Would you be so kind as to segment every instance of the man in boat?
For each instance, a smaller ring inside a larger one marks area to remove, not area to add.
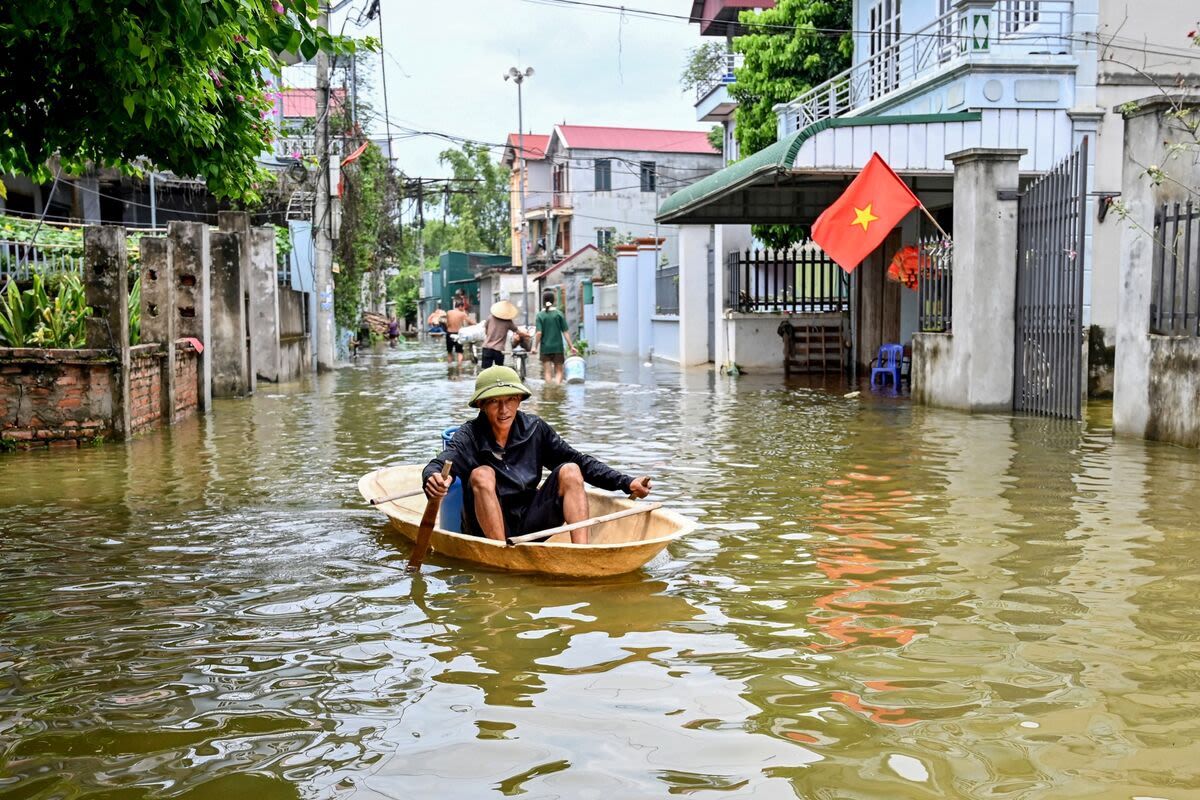
[[[612,469],[600,461],[571,447],[542,419],[519,410],[520,403],[531,394],[511,367],[493,366],[480,371],[469,406],[480,410],[476,417],[458,429],[446,450],[426,466],[423,472],[424,491],[429,498],[445,496],[451,482],[439,475],[445,460],[452,460],[452,476],[461,479],[464,493],[463,532],[503,541],[508,537],[539,531],[589,519],[589,508],[584,483],[642,498],[649,494],[652,482],[649,476],[634,478]],[[588,528],[571,531],[572,543],[587,544]],[[539,487],[543,467],[550,469],[549,478]]]

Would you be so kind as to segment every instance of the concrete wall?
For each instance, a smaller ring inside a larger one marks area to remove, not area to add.
[[[1153,238],[1155,208],[1162,203],[1189,200],[1190,187],[1200,186],[1200,162],[1193,151],[1173,147],[1194,140],[1171,115],[1173,99],[1157,94],[1142,101],[1126,113],[1121,201],[1126,214],[1121,236],[1120,292],[1115,356],[1113,416],[1114,430],[1119,434],[1163,440],[1189,446],[1200,446],[1200,382],[1196,379],[1198,346],[1196,338],[1155,336],[1149,333],[1153,281],[1152,266],[1156,244]],[[1156,164],[1168,177],[1157,184],[1144,174],[1146,165]],[[1186,106],[1200,114],[1200,98],[1192,98]]]
[[[596,351],[614,353],[621,352],[617,319],[596,319],[596,332],[592,344]]]
[[[729,360],[742,371],[782,373],[784,369],[784,356],[783,341],[777,332],[779,324],[790,317],[783,314],[747,313],[727,311],[724,318],[724,327],[728,342]]]
[[[675,316],[656,315],[651,318],[651,344],[654,358],[667,360],[676,363],[680,363],[680,318]]]

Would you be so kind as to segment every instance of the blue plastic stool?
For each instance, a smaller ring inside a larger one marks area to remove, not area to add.
[[[452,532],[461,532],[461,523],[463,508],[463,494],[461,480],[454,478],[446,496],[442,501],[439,525],[441,529]],[[443,450],[447,447],[459,426],[451,426],[444,429],[442,433]]]
[[[903,360],[903,346],[899,344],[882,344],[874,363],[878,364],[871,369],[870,385],[875,385],[877,376],[881,377],[880,386],[887,382],[882,378],[891,375],[894,387],[899,388],[901,377],[901,367]]]

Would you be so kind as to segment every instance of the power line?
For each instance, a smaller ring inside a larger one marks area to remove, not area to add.
[[[727,24],[729,20],[707,17],[699,17],[585,0],[521,0],[528,3],[573,8],[647,19],[689,23],[720,23]],[[752,33],[765,30],[783,33],[800,31],[828,36],[856,35],[869,36],[879,31],[848,28],[823,28],[751,21],[744,26]],[[1136,43],[1128,46],[1109,44],[1111,46],[1162,55],[1172,55],[1192,59],[1200,59],[1200,53],[1193,48],[1165,51],[1160,48],[1173,48],[1169,44],[1137,40],[1126,37],[1112,36]],[[1104,44],[1099,35],[1073,34],[1051,34],[1031,32],[1017,36],[1005,36],[1007,40],[1055,38],[1094,44]],[[967,41],[972,38],[971,34],[960,34],[953,31],[938,30],[902,32],[901,37],[926,37],[946,41]],[[1161,49],[1147,49],[1151,46]]]

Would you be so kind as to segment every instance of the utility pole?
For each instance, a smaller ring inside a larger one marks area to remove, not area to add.
[[[320,49],[316,56],[316,95],[315,99],[316,129],[315,134],[318,168],[313,225],[315,257],[315,286],[317,294],[316,327],[316,350],[318,371],[332,370],[335,364],[333,294],[330,185],[329,142],[329,61],[327,53]],[[329,15],[328,4],[322,0],[317,25],[327,30]]]
[[[523,79],[533,76],[534,72],[532,66],[523,71],[513,66],[504,76],[505,81],[511,80],[516,83],[518,95],[518,146],[521,172],[520,199],[519,249],[521,256],[524,324],[527,328],[530,324],[530,318],[528,280],[528,265],[529,255],[526,244],[526,232],[527,226],[525,215],[527,166],[524,146],[522,92]]]

